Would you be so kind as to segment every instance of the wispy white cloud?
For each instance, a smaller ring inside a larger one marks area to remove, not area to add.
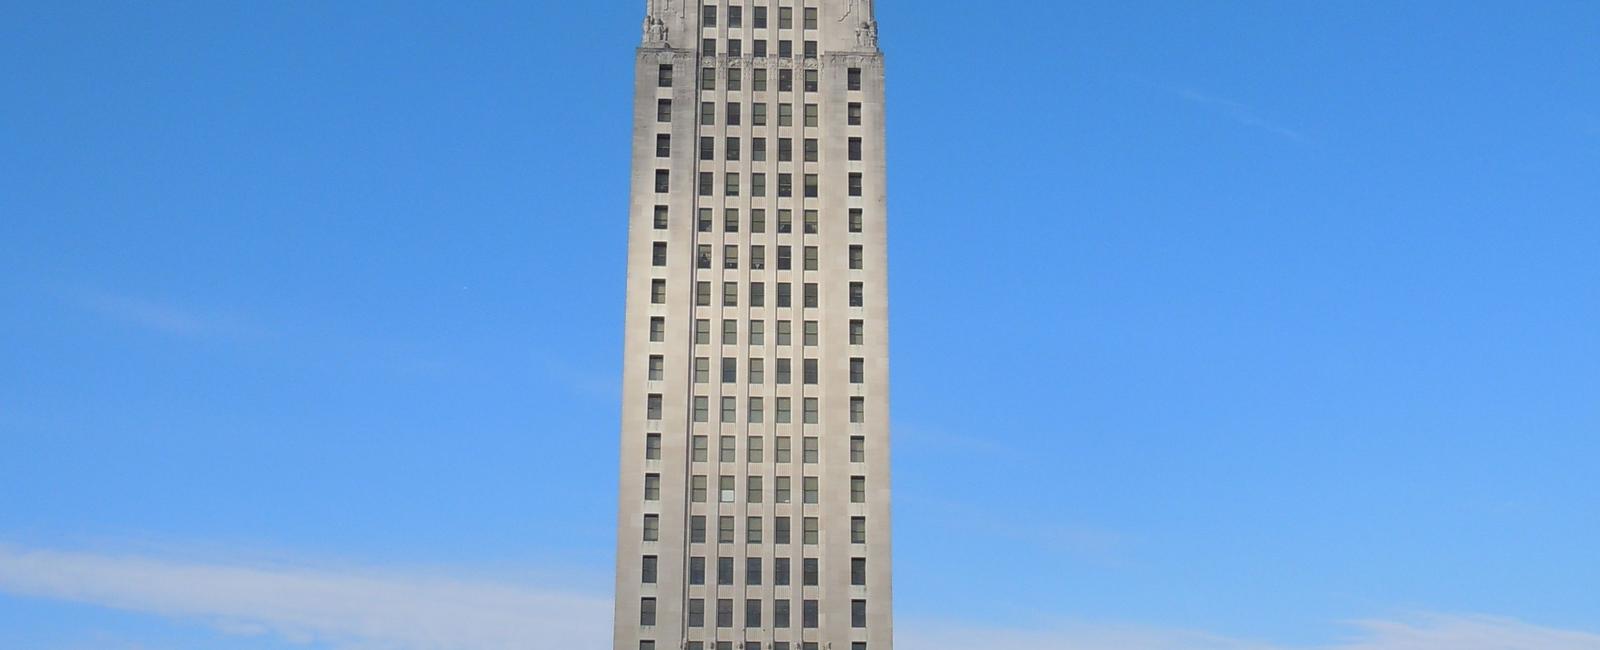
[[[247,332],[253,329],[235,318],[167,303],[131,296],[92,291],[69,296],[72,303],[81,308],[114,321],[163,334],[186,336],[213,334],[234,334]]]
[[[1266,119],[1254,108],[1243,103],[1187,88],[1168,88],[1178,97],[1221,114],[1244,126],[1260,129],[1299,142],[1307,142],[1308,138],[1301,132]]]
[[[271,635],[296,643],[317,644],[345,650],[525,650],[537,648],[600,650],[609,647],[612,608],[607,595],[529,585],[455,579],[425,572],[408,573],[315,569],[239,563],[200,563],[132,556],[20,548],[0,545],[0,592],[93,605],[205,623],[225,635]],[[1006,627],[964,626],[943,621],[901,619],[897,625],[897,644],[909,650],[961,650],[1012,647],[1034,650],[1511,650],[1600,650],[1600,634],[1543,627],[1503,617],[1427,615],[1391,620],[1368,620],[1351,623],[1347,640],[1321,645],[1282,645],[1191,630],[1091,623]]]
[[[411,575],[350,570],[320,570],[180,562],[138,557],[0,547],[0,591],[22,596],[63,600],[208,623],[224,634],[273,635],[292,641],[366,650],[525,650],[531,648],[605,648],[610,635],[611,605],[605,596],[562,592],[523,585],[475,582],[423,574]]]
[[[1130,625],[1066,624],[1043,629],[998,628],[903,625],[897,639],[903,647],[919,650],[955,650],[976,647],[1015,647],[1033,650],[1212,650],[1600,650],[1600,635],[1577,631],[1547,628],[1507,618],[1479,616],[1424,615],[1401,620],[1373,620],[1351,623],[1349,640],[1321,645],[1283,645],[1217,635],[1199,631],[1169,630]]]

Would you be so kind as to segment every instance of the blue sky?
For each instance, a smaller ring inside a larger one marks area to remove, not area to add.
[[[884,2],[878,8],[889,69],[897,613],[902,647],[1169,650],[1596,650],[1600,644],[1600,176],[1600,5],[1582,2]],[[0,2],[0,580],[0,647],[39,649],[529,648],[607,646],[632,63],[643,2],[34,2]]]

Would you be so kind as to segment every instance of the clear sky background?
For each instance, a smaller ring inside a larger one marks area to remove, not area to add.
[[[1596,650],[1600,632],[1600,2],[1387,1],[1121,2],[882,0],[878,9],[888,66],[898,631],[903,649]],[[608,645],[633,54],[643,1],[521,2],[1,2],[0,7],[0,647],[33,650],[604,648]]]

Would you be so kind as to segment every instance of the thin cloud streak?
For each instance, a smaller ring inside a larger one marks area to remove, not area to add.
[[[609,647],[612,611],[609,596],[528,586],[467,581],[429,574],[293,568],[185,562],[129,556],[21,548],[0,544],[0,593],[93,605],[207,624],[223,635],[272,636],[294,643],[319,644],[342,650],[526,650],[537,648],[600,650]],[[1483,616],[1424,615],[1397,620],[1369,620],[1350,623],[1351,638],[1333,644],[1289,646],[1195,631],[1140,626],[1084,623],[1023,627],[961,626],[946,621],[900,619],[897,637],[899,645],[910,650],[966,650],[976,647],[1018,647],[1033,650],[1446,650],[1600,650],[1600,634],[1538,626],[1511,619]]]
[[[1189,89],[1181,88],[1169,88],[1169,90],[1181,98],[1220,113],[1242,125],[1267,131],[1303,144],[1309,140],[1303,133],[1270,121],[1263,117],[1253,108],[1242,103]]]
[[[528,586],[480,583],[430,576],[197,564],[149,559],[0,546],[0,592],[109,607],[116,609],[205,622],[223,633],[249,636],[272,635],[297,643],[323,643],[334,647],[367,650],[523,650],[537,647],[604,648],[609,638],[612,605],[607,597],[559,592]]]

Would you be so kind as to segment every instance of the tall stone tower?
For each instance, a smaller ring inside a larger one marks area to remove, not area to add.
[[[892,650],[888,333],[883,67],[872,0],[651,0],[637,53],[623,393],[614,650]]]

